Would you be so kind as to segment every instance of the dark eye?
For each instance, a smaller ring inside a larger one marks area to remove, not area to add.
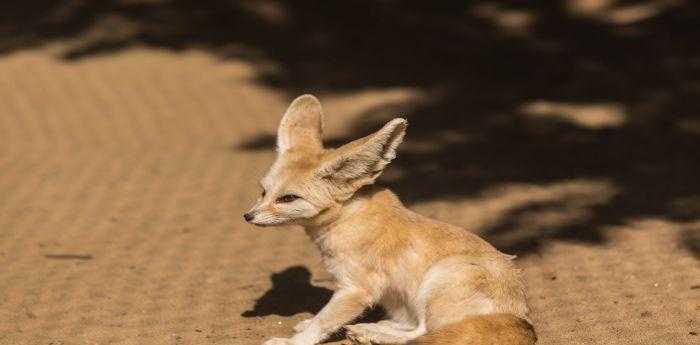
[[[261,193],[261,197],[265,197],[266,193],[267,192],[263,189]]]
[[[278,202],[287,203],[291,202],[297,199],[299,199],[299,196],[291,194],[288,194],[283,196],[278,199]]]

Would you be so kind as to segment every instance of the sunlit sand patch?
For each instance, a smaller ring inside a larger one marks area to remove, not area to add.
[[[489,22],[503,31],[512,34],[527,34],[534,23],[536,19],[536,15],[531,11],[509,9],[496,3],[484,3],[474,6],[473,11],[474,15]]]
[[[239,3],[242,7],[254,14],[259,18],[270,24],[277,25],[286,25],[290,20],[288,12],[281,4],[275,1],[246,1]]]
[[[412,88],[391,88],[379,89],[370,88],[350,93],[316,94],[323,102],[325,115],[324,132],[327,138],[339,137],[347,134],[349,124],[361,122],[361,118],[371,112],[371,121],[379,126],[383,120],[388,121],[396,117],[402,117],[418,103],[427,99],[426,93],[420,90]]]
[[[627,25],[636,23],[659,15],[670,8],[676,6],[683,4],[684,0],[664,0],[648,1],[630,4],[623,4],[618,0],[569,0],[566,4],[567,10],[571,13],[578,16],[587,17],[618,25]]]
[[[594,129],[599,129],[609,127],[617,127],[623,125],[627,120],[627,115],[623,106],[617,103],[583,103],[579,104],[575,103],[560,102],[541,100],[524,103],[520,108],[521,113],[528,117],[535,118],[551,118],[566,121],[579,126]]]
[[[618,194],[618,187],[610,181],[603,179],[575,179],[546,184],[506,183],[488,188],[475,197],[463,200],[439,201],[416,205],[417,209],[431,210],[430,215],[459,224],[477,232],[497,226],[506,222],[513,222],[517,224],[514,228],[513,236],[525,235],[551,228],[577,224],[591,217],[591,208],[604,204]]]
[[[582,15],[592,15],[608,9],[612,6],[618,1],[614,0],[567,0],[566,3],[566,9],[570,12]]]

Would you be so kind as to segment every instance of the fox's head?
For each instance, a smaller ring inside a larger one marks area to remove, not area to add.
[[[321,103],[312,95],[303,95],[294,100],[289,106],[280,123],[277,136],[277,158],[268,172],[260,181],[262,192],[256,204],[244,216],[245,220],[255,225],[266,226],[289,224],[317,224],[323,216],[337,210],[360,188],[373,183],[390,161],[395,158],[396,150],[404,136],[407,125],[407,120],[400,118],[393,119],[377,132],[346,144],[336,149],[324,149],[322,142],[323,114]]]

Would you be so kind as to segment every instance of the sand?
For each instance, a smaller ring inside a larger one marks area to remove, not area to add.
[[[196,50],[172,51],[134,47],[72,61],[59,58],[49,49],[20,50],[0,57],[0,344],[258,344],[269,337],[290,335],[293,326],[319,309],[329,297],[334,284],[302,230],[296,228],[260,229],[244,223],[241,216],[258,195],[257,181],[275,157],[268,142],[291,95],[257,82],[257,68],[238,59],[221,59]],[[481,185],[471,194],[412,198],[411,208],[482,234],[512,222],[517,230],[490,237],[502,250],[520,252],[518,263],[525,271],[534,322],[541,344],[699,344],[700,327],[700,264],[688,242],[697,241],[698,223],[639,213],[613,224],[578,231],[595,231],[597,241],[579,241],[547,233],[554,227],[569,227],[620,192],[612,180],[580,177],[543,183],[536,181]],[[327,131],[329,138],[345,138],[369,109],[424,99],[429,96],[409,88],[380,88],[320,94],[328,112]],[[424,142],[412,142],[411,128],[404,149],[415,159],[432,148]],[[383,182],[400,181],[407,168],[401,153]],[[567,197],[575,201],[562,208],[540,208],[513,213],[529,203],[554,203]],[[521,237],[538,240],[536,247],[508,246]],[[377,126],[388,114],[380,114],[368,127]],[[415,189],[430,190],[430,180]],[[402,194],[411,194],[404,184]]]

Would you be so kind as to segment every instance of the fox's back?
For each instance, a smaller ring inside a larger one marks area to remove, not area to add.
[[[344,221],[343,225],[325,235],[320,244],[321,251],[331,256],[339,256],[364,263],[360,267],[370,267],[387,276],[403,286],[416,288],[429,268],[437,262],[453,256],[471,257],[473,262],[500,275],[504,273],[518,275],[508,256],[500,252],[480,237],[462,228],[418,214],[406,208],[392,191],[382,188],[368,188],[358,193],[350,203],[348,214],[340,215]]]
[[[372,243],[363,242],[363,245],[375,246],[377,251],[387,255],[403,250],[419,250],[426,260],[431,261],[438,260],[443,257],[455,255],[466,255],[478,257],[492,257],[499,260],[503,255],[487,242],[475,234],[465,229],[421,215],[406,208],[394,193],[385,188],[368,188],[358,193],[355,200],[351,201],[358,204],[353,208],[358,212],[347,215],[349,225],[355,233],[355,237],[370,239]]]

